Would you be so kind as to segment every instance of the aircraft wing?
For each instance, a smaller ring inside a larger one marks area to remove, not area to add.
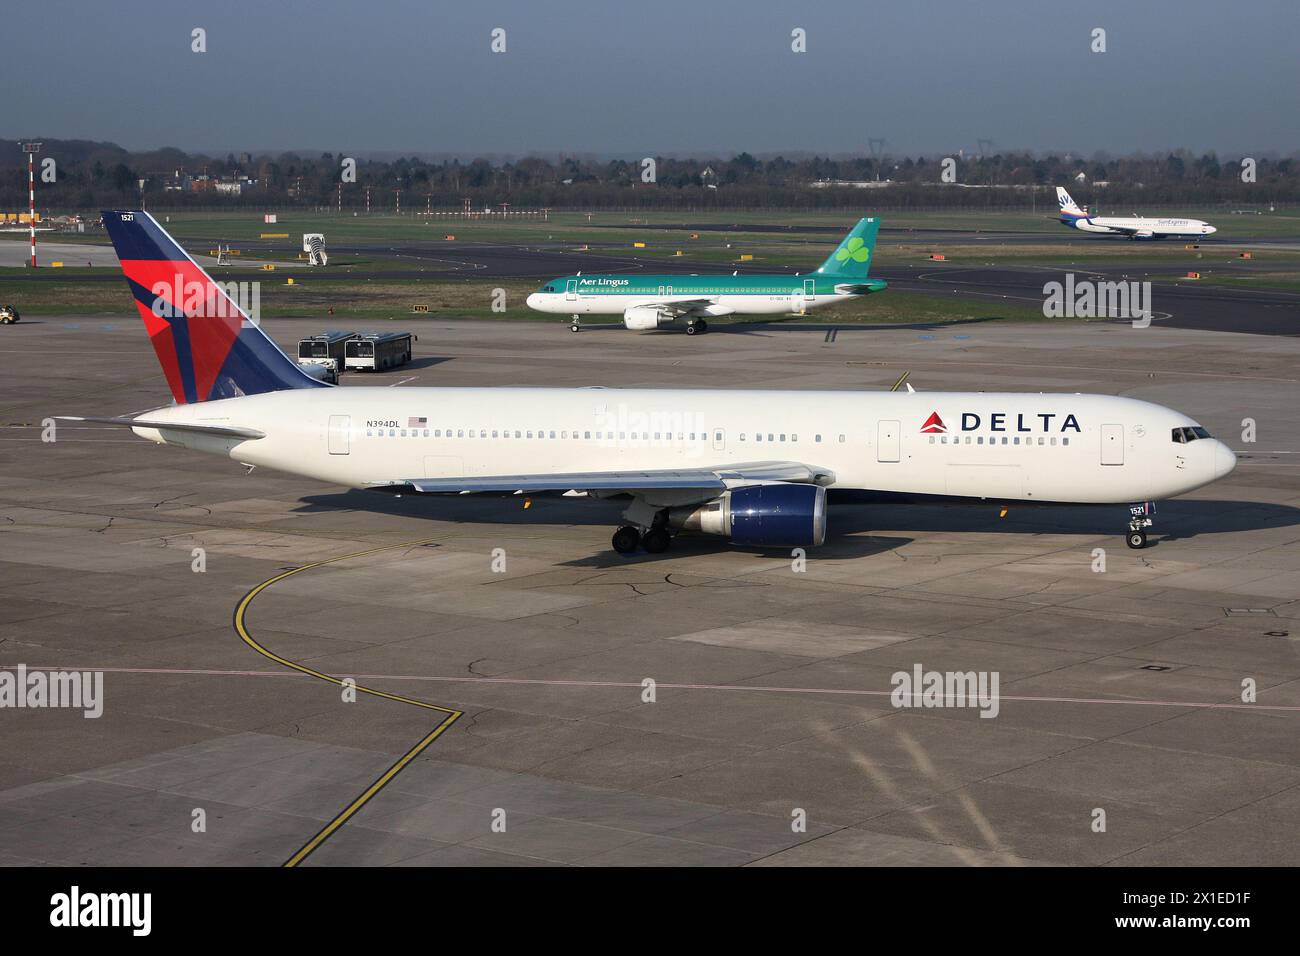
[[[653,306],[675,315],[686,314],[697,308],[713,305],[718,301],[716,297],[684,296],[664,296],[655,297],[634,303],[631,307]]]
[[[713,496],[731,487],[764,482],[782,482],[827,485],[834,483],[835,475],[826,469],[788,461],[770,461],[721,466],[713,468],[560,473],[544,475],[523,474],[517,475],[403,479],[391,482],[376,482],[370,486],[376,490],[403,491],[426,494],[513,493],[584,491],[633,494],[658,491],[698,491]]]
[[[1113,223],[1106,223],[1105,228],[1139,238],[1151,238],[1153,234],[1152,230],[1140,228]]]

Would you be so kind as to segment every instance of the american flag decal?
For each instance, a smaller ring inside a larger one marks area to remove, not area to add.
[[[421,428],[426,426],[428,422],[427,417],[410,417],[408,420],[408,428]]]

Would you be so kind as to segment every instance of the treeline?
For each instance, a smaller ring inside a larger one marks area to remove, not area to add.
[[[144,200],[154,208],[236,208],[337,207],[355,211],[366,208],[367,191],[372,211],[393,211],[400,190],[403,211],[459,209],[467,199],[475,210],[507,203],[514,209],[628,209],[863,208],[1021,208],[1056,203],[1051,186],[1066,185],[1079,201],[1107,207],[1226,204],[1255,206],[1300,203],[1300,159],[1196,155],[1181,150],[1158,156],[1092,157],[1003,153],[981,157],[756,157],[748,153],[713,159],[654,157],[652,171],[641,160],[530,156],[522,159],[424,159],[419,157],[356,161],[354,179],[348,153],[204,156],[173,149],[132,153],[108,142],[46,141],[38,161],[38,181],[43,159],[54,158],[54,182],[38,182],[38,207],[48,213],[87,211]],[[0,143],[0,207],[3,211],[27,208],[26,157],[12,140]],[[245,183],[238,194],[217,191],[215,182]],[[885,187],[863,188],[848,184],[886,182]]]

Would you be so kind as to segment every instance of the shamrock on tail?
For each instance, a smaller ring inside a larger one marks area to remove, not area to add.
[[[859,237],[853,237],[837,251],[835,257],[838,262],[844,263],[851,259],[859,263],[866,262],[870,256],[870,250],[866,247],[863,239]]]

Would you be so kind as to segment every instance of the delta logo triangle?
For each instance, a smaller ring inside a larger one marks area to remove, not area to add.
[[[946,433],[947,429],[937,412],[932,413],[920,429],[921,433]]]

